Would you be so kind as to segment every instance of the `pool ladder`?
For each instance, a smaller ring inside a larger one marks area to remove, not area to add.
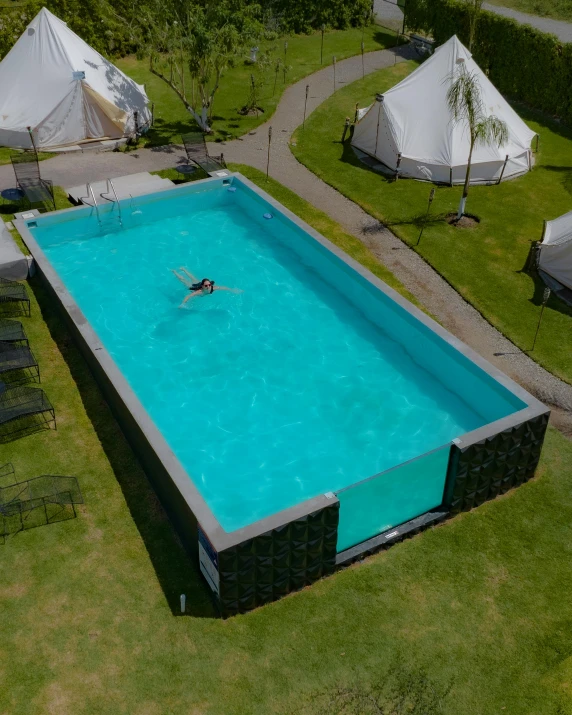
[[[100,193],[100,197],[107,200],[113,204],[111,211],[102,218],[100,211],[100,207],[97,202],[94,190],[90,182],[86,184],[87,195],[80,200],[91,198],[95,209],[99,225],[101,229],[111,229],[118,226],[122,229],[123,225],[121,207],[112,179],[107,178],[106,181],[106,191]],[[113,211],[117,206],[117,212]],[[113,192],[113,198],[110,196]]]

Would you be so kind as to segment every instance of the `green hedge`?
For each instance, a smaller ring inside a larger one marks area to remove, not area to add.
[[[279,25],[284,32],[303,33],[318,29],[324,24],[329,28],[342,29],[363,24],[365,18],[371,15],[371,0],[322,0],[257,0],[261,7],[279,20]]]
[[[554,36],[488,11],[482,11],[477,24],[475,41],[472,51],[476,61],[501,93],[522,101],[536,108],[572,123],[572,44],[563,44]],[[407,0],[405,8],[406,25],[409,30],[431,34],[439,46],[455,33],[464,44],[468,44],[469,28],[469,19],[467,6],[456,0]]]
[[[121,56],[136,50],[128,26],[117,16],[128,17],[132,11],[128,0],[114,0],[113,8],[103,0],[31,0],[16,8],[0,11],[0,59],[5,56],[40,9],[44,6],[69,26],[78,35],[102,54]]]

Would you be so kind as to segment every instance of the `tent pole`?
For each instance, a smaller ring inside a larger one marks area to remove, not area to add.
[[[501,183],[505,170],[508,160],[509,156],[507,153],[501,172],[501,173],[498,180],[497,185]]]
[[[33,135],[33,132],[31,126],[28,126],[27,129],[29,133],[32,145],[33,148],[36,155],[38,154]]]
[[[402,153],[398,153],[396,168],[396,172],[395,179],[397,181],[399,177],[399,170],[402,157]]]
[[[453,169],[454,168],[450,167],[450,185],[453,186]]]
[[[376,100],[378,103],[378,118],[376,136],[376,140],[374,154],[377,158],[377,153],[379,133],[381,107],[383,100],[383,96],[379,94],[376,95]]]
[[[537,132],[536,139],[536,148],[535,153],[538,153],[539,145],[539,135]]]

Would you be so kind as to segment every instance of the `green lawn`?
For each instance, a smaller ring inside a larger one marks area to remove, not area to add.
[[[32,318],[23,320],[42,370],[42,385],[55,405],[59,427],[0,447],[0,463],[12,460],[20,478],[51,472],[78,476],[86,504],[78,509],[78,518],[17,533],[1,543],[0,614],[0,688],[3,712],[13,715],[100,715],[104,713],[134,715],[233,715],[379,713],[369,701],[357,710],[338,709],[327,693],[337,687],[369,692],[397,664],[401,688],[426,687],[451,690],[438,711],[447,714],[569,715],[572,711],[570,685],[572,674],[572,560],[570,556],[570,525],[572,521],[572,443],[550,428],[536,479],[521,488],[269,606],[225,622],[215,619],[208,591],[179,542],[89,372],[44,290],[32,279]],[[342,243],[354,241],[290,192],[254,172],[239,167],[265,189]],[[179,594],[186,593],[189,615],[178,615]]]
[[[522,270],[526,263],[531,242],[540,239],[544,219],[552,219],[570,210],[572,187],[572,133],[561,125],[554,124],[529,111],[518,109],[531,128],[540,133],[540,150],[534,170],[525,176],[496,186],[471,188],[466,211],[480,216],[481,222],[475,229],[455,228],[444,222],[442,216],[457,209],[462,187],[438,187],[432,209],[432,219],[425,229],[421,243],[416,250],[495,326],[524,351],[531,348],[538,319],[543,288],[542,282]],[[371,103],[376,92],[385,91],[415,68],[415,63],[403,63],[376,73],[340,90],[317,109],[307,121],[305,130],[298,129],[294,137],[296,145],[291,148],[297,158],[316,174],[389,226],[403,240],[411,245],[417,241],[421,221],[426,209],[430,185],[412,180],[393,181],[367,168],[357,160],[348,142],[342,146],[339,140],[345,117],[352,114],[356,100],[363,107]],[[567,382],[572,382],[572,310],[552,296],[545,312],[536,348],[530,356]]]
[[[509,8],[526,13],[543,17],[548,17],[557,20],[572,22],[572,5],[569,0],[488,0],[491,4]]]
[[[4,147],[0,146],[0,165],[9,164],[11,155],[18,152],[18,150],[12,148]],[[50,158],[54,156],[54,154],[45,152],[38,152],[38,159],[41,161]]]
[[[290,68],[286,76],[286,83],[281,69],[274,91],[275,72],[271,69],[264,75],[265,82],[260,95],[260,104],[265,112],[257,117],[244,117],[237,112],[246,103],[249,92],[250,75],[257,72],[246,61],[238,61],[235,67],[226,70],[215,98],[213,112],[213,140],[229,139],[247,133],[268,119],[274,111],[283,92],[287,86],[320,69],[320,55],[321,33],[310,35],[298,35],[279,39],[273,42],[260,42],[261,51],[273,47],[272,57],[284,59],[284,41],[288,42],[286,63]],[[194,122],[180,100],[170,87],[148,69],[148,60],[138,60],[132,56],[115,61],[117,66],[141,84],[145,85],[150,100],[155,103],[155,124],[147,136],[150,146],[180,141],[180,134],[193,128]],[[324,39],[323,66],[330,65],[334,55],[340,60],[360,53],[362,29],[326,32]],[[382,49],[396,44],[396,35],[373,25],[365,28],[364,43],[366,52]]]

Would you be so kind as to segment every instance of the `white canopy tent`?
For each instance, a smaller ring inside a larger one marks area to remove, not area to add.
[[[545,222],[542,240],[539,247],[538,262],[539,269],[543,271],[567,288],[572,290],[572,211],[552,221]]]
[[[448,108],[446,96],[456,68],[463,61],[468,72],[476,75],[479,80],[485,111],[506,122],[509,132],[508,142],[500,147],[478,145],[474,150],[471,165],[471,183],[489,183],[523,174],[531,168],[531,141],[535,134],[519,117],[476,64],[470,53],[454,35],[414,72],[383,95],[378,95],[375,102],[355,127],[352,142],[353,146],[378,160],[401,176],[447,184],[464,184],[471,138],[466,123],[455,123]]]
[[[144,87],[136,83],[88,45],[47,9],[42,8],[0,64],[0,145],[12,147],[30,148],[32,144],[27,127],[32,129],[36,146],[42,148],[73,144],[87,140],[103,138],[119,138],[135,132],[135,111],[139,128],[148,125],[151,116]]]

